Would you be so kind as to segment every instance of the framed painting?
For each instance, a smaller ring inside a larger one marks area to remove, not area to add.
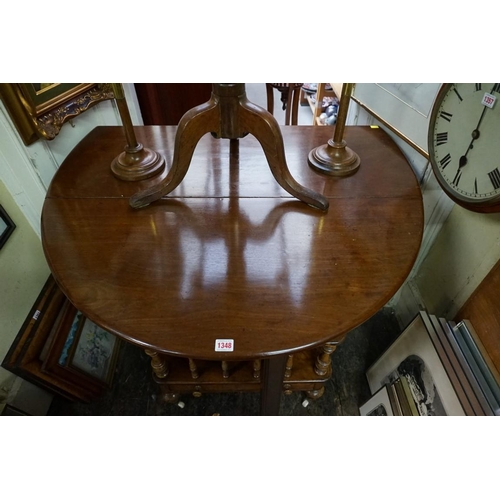
[[[112,378],[117,353],[116,344],[116,337],[98,326],[79,312],[75,316],[73,324],[68,336],[68,340],[72,344],[69,348],[67,361],[62,359],[66,354],[64,348],[59,363],[66,363],[70,369],[75,369],[97,379],[105,384],[109,385]]]
[[[2,367],[32,383],[72,401],[91,401],[98,397],[110,386],[115,369],[120,343],[119,339],[109,340],[103,347],[97,346],[100,351],[96,353],[81,340],[85,318],[65,296],[51,274],[27,316],[17,336],[1,364]],[[77,359],[83,358],[82,367],[88,371],[80,370],[78,360],[73,367],[70,362],[76,355]],[[86,353],[73,352],[77,346],[86,348]],[[90,359],[85,358],[84,354],[91,355]],[[109,355],[111,345],[113,352]]]
[[[49,351],[44,347],[53,343],[52,331],[58,331],[57,326],[61,317],[61,311],[65,309],[67,299],[62,292],[51,275],[50,275],[46,283],[32,307],[1,365],[2,367],[32,383],[58,395],[73,401],[90,401],[101,393],[102,389],[98,392],[90,389],[87,383],[83,384],[74,383],[68,376],[68,369],[63,375],[50,372],[44,367],[44,351]]]
[[[465,415],[463,408],[429,334],[420,313],[394,342],[366,372],[367,378],[372,394],[376,392],[386,384],[392,384],[396,379],[405,377],[409,385],[411,393],[416,404],[419,414],[425,416],[461,416]]]
[[[39,355],[39,359],[42,363],[42,370],[47,374],[63,379],[67,382],[80,387],[91,396],[100,394],[109,385],[106,381],[96,378],[93,374],[84,372],[73,368],[69,365],[69,357],[74,345],[76,337],[84,320],[82,313],[75,308],[75,306],[65,299],[53,324],[44,346]]]
[[[0,83],[0,96],[9,114],[25,145],[33,144],[39,137],[50,141],[57,136],[63,124],[70,119],[79,115],[97,103],[114,97],[111,84],[95,83]]]
[[[394,416],[388,392],[387,384],[378,390],[367,402],[360,407],[360,416]]]
[[[0,249],[3,247],[16,227],[16,226],[3,207],[0,204]]]

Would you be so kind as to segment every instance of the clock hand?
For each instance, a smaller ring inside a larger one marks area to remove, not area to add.
[[[473,148],[473,144],[475,140],[479,138],[480,136],[479,128],[484,117],[487,108],[488,107],[484,106],[478,123],[476,127],[472,132],[472,139],[466,152],[463,156],[460,157],[459,162],[459,169],[463,168],[467,163],[467,155],[469,151]],[[495,84],[489,93],[491,93],[495,90],[496,86]]]
[[[479,138],[480,134],[478,129],[484,116],[485,110],[486,112],[486,108],[485,106],[482,113],[477,127],[473,131],[471,135],[472,135],[472,139],[464,155],[460,157],[459,162],[459,169],[463,168],[467,163],[468,162],[467,157],[467,155],[472,148],[473,148],[473,144],[476,139]]]

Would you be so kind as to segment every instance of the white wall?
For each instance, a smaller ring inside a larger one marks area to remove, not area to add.
[[[415,282],[415,277],[422,263],[435,242],[443,225],[454,207],[454,203],[443,192],[436,180],[429,162],[425,157],[379,122],[374,121],[389,134],[404,154],[419,180],[422,192],[424,212],[424,230],[420,250],[413,268],[404,284],[387,305],[394,309],[401,327],[406,327],[419,311],[424,307],[418,290],[418,286]]]
[[[409,146],[383,125],[379,123],[392,137],[406,156],[421,183],[424,206],[424,233],[420,251],[413,269],[406,282],[390,303],[394,309],[402,327],[406,326],[422,308],[432,313],[452,318],[499,258],[500,233],[499,219],[496,215],[478,214],[466,211],[452,202],[443,191],[436,180],[429,163],[424,156]],[[376,113],[403,133],[421,148],[426,150],[429,116],[440,84],[366,84],[356,84],[356,97]]]
[[[500,214],[482,214],[469,211],[455,204],[452,212],[443,226],[434,244],[415,274],[415,282],[428,310],[435,314],[452,319],[471,294],[500,258]]]
[[[401,326],[406,327],[419,311],[425,308],[431,313],[451,320],[476,288],[500,258],[500,214],[482,214],[469,211],[455,204],[444,192],[439,185],[428,162],[418,153],[396,136],[388,132],[407,156],[408,159],[418,176],[422,172],[422,189],[424,205],[425,228],[420,252],[413,269],[403,286],[390,304],[394,308]]]
[[[0,180],[0,203],[17,226],[5,244],[0,250],[0,361],[3,360],[50,273],[43,252],[40,240],[11,194]],[[14,375],[0,367],[0,388],[9,389],[14,380]]]

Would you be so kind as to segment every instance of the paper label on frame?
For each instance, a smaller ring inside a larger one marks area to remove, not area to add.
[[[234,339],[216,339],[215,344],[215,351],[218,352],[230,352],[234,351]]]
[[[41,312],[38,310],[36,310],[33,316],[33,319],[36,320],[37,320]]]

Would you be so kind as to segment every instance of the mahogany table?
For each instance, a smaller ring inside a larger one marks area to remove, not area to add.
[[[409,274],[419,250],[423,227],[422,196],[416,177],[401,151],[381,129],[347,127],[346,142],[361,157],[361,167],[355,175],[345,178],[322,176],[307,166],[307,153],[331,138],[331,127],[282,127],[288,166],[293,176],[301,184],[327,196],[331,206],[326,214],[291,197],[274,180],[260,145],[252,135],[239,140],[239,149],[231,148],[228,140],[213,138],[208,134],[199,142],[186,178],[168,197],[136,211],[129,206],[129,196],[157,182],[158,178],[137,182],[118,181],[110,172],[110,162],[124,147],[122,127],[97,127],[71,152],[54,177],[47,194],[42,213],[42,243],[53,276],[72,303],[95,323],[120,337],[146,349],[159,379],[167,373],[160,354],[226,362],[262,359],[261,414],[277,414],[287,356],[338,339],[371,317],[391,299]],[[136,127],[137,140],[167,157],[165,176],[171,162],[176,126]],[[234,339],[234,352],[215,352],[215,339]]]

